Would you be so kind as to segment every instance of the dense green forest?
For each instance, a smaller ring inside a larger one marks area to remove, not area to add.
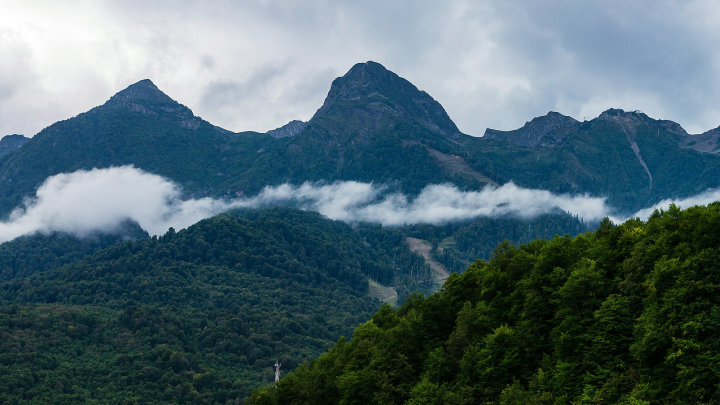
[[[475,235],[480,243],[460,244],[460,251],[447,247],[465,259],[489,243],[494,244],[507,237],[527,237],[526,228],[555,224],[562,235],[583,225],[569,214],[529,221],[507,218],[496,222],[486,219],[442,226],[426,225],[397,229],[359,223],[354,230],[345,223],[329,220],[316,213],[278,207],[270,209],[236,211],[203,221],[185,230],[151,238],[135,224],[127,223],[112,235],[98,234],[80,238],[61,233],[28,235],[0,245],[0,400],[11,404],[56,399],[58,403],[136,401],[226,403],[244,400],[253,388],[270,382],[274,360],[280,360],[285,372],[320,355],[342,336],[350,338],[353,328],[367,320],[381,305],[368,295],[368,278],[395,289],[399,304],[414,292],[431,293],[439,288],[423,258],[410,251],[405,241],[408,235],[430,239]]]
[[[506,242],[498,246],[489,261],[477,261],[461,274],[453,274],[439,292],[426,298],[416,294],[397,310],[385,305],[367,322],[356,329],[351,340],[342,339],[325,354],[284,377],[279,384],[255,392],[250,399],[253,404],[533,404],[717,404],[720,400],[720,202],[704,207],[698,206],[683,210],[673,205],[666,211],[657,211],[645,222],[635,219],[616,226],[606,219],[597,230],[572,237],[559,236],[549,241],[540,239],[516,247]]]
[[[77,261],[94,253],[98,250],[114,244],[149,237],[148,233],[136,223],[125,221],[110,233],[102,232],[95,232],[87,235],[77,236],[60,232],[54,232],[47,234],[39,233],[23,236],[7,242],[0,244],[0,282],[16,278],[26,277],[32,274],[52,270]]]
[[[436,261],[441,262],[450,272],[462,272],[477,259],[489,259],[500,242],[507,241],[516,244],[523,244],[539,238],[551,239],[557,235],[567,235],[574,236],[591,229],[597,224],[587,224],[576,216],[558,210],[552,214],[541,215],[535,218],[524,219],[513,216],[507,216],[496,218],[480,217],[471,221],[453,222],[442,225],[418,224],[400,228],[407,236],[423,239],[431,242],[435,248],[431,253]]]
[[[322,218],[319,214],[278,208],[255,214],[254,220],[222,216],[206,220],[176,234],[172,229],[162,237],[117,244],[61,268],[1,283],[0,289],[0,402],[13,404],[27,401],[60,403],[145,402],[224,402],[244,399],[252,388],[271,379],[271,365],[279,358],[286,370],[317,356],[341,336],[349,336],[355,326],[367,320],[379,307],[379,302],[367,296],[367,280],[359,265],[364,262],[383,263],[386,259],[361,241],[359,234],[345,224]]]

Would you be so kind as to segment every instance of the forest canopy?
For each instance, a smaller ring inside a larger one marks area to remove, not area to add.
[[[186,402],[226,403],[247,397],[253,388],[272,379],[272,366],[277,358],[287,371],[325,351],[342,336],[350,336],[354,327],[368,320],[381,304],[367,295],[367,278],[362,272],[361,263],[376,263],[378,267],[389,266],[387,257],[368,246],[347,224],[326,219],[316,213],[279,208],[255,213],[252,220],[225,215],[209,219],[177,233],[172,229],[163,236],[116,244],[65,266],[0,283],[0,403],[41,402],[45,403]],[[54,245],[63,245],[62,240],[50,239]]]
[[[253,393],[250,404],[592,404],[719,403],[720,393],[720,202],[683,210],[673,205],[666,211],[656,211],[645,223],[636,218],[616,226],[605,218],[597,230],[573,237],[557,237],[549,241],[540,239],[516,247],[506,242],[498,246],[489,261],[477,261],[461,274],[453,274],[438,293],[425,298],[417,294],[397,310],[385,305],[370,320],[356,329],[351,342],[343,338],[325,354],[288,375],[278,384]]]

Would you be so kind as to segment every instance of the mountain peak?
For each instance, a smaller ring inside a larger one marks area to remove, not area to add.
[[[266,134],[271,136],[275,138],[279,138],[292,137],[298,135],[305,127],[308,123],[298,120],[293,120],[288,123],[280,127],[266,132]]]
[[[18,149],[28,141],[31,139],[26,137],[22,135],[16,134],[11,135],[6,135],[0,139],[0,157],[4,156]]]
[[[119,92],[109,99],[106,105],[115,105],[124,104],[128,102],[148,102],[156,104],[179,104],[162,92],[150,79],[143,79],[129,86],[125,89]]]
[[[370,61],[354,65],[345,75],[334,80],[323,105],[315,114],[312,120],[335,117],[339,119],[347,119],[347,114],[362,115],[361,119],[375,129],[388,123],[387,118],[393,116],[394,120],[411,121],[428,130],[453,138],[459,138],[460,132],[441,105],[425,92],[420,90],[410,82],[387,69],[379,63]]]
[[[677,141],[681,138],[689,136],[686,130],[679,124],[673,121],[667,120],[658,120],[651,118],[644,113],[638,110],[632,111],[625,111],[621,109],[608,109],[602,113],[598,118],[600,120],[613,121],[619,124],[629,135],[633,137],[639,125],[648,125],[664,133],[667,133]]]
[[[573,130],[577,128],[579,122],[573,118],[550,110],[546,115],[534,118],[522,127],[512,131],[501,131],[488,128],[485,133],[484,139],[495,139],[508,141],[522,146],[533,147],[538,145],[545,146],[552,146],[560,142]]]
[[[162,119],[168,121],[176,121],[180,126],[194,130],[198,128],[200,124],[200,120],[196,118],[190,109],[174,100],[161,91],[150,79],[144,79],[133,84],[111,97],[102,107],[114,107],[128,108],[132,111],[148,115],[159,115],[163,117]]]

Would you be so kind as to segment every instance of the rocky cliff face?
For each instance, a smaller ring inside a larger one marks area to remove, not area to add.
[[[720,155],[720,127],[713,129],[705,132],[705,133],[697,135],[685,135],[679,143],[681,147],[693,149],[702,152]]]
[[[271,136],[274,138],[280,138],[293,137],[299,134],[306,127],[307,123],[299,120],[294,120],[283,126],[273,130],[268,131],[266,134]]]
[[[311,120],[311,124],[319,125],[335,135],[359,135],[367,137],[378,130],[391,127],[400,122],[411,123],[431,132],[451,138],[459,138],[461,133],[440,104],[425,92],[420,90],[409,82],[375,62],[358,63],[343,76],[334,80],[324,103]]]
[[[0,158],[18,149],[28,141],[31,139],[23,136],[23,135],[14,134],[5,136],[0,140]]]
[[[563,115],[559,113],[550,111],[547,115],[535,118],[517,130],[509,131],[501,131],[488,128],[484,135],[484,139],[492,139],[508,141],[518,145],[527,147],[544,146],[550,147],[559,144],[571,133],[577,130],[579,122],[571,117]]]

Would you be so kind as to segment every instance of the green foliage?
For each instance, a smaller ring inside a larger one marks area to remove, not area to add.
[[[77,261],[88,255],[91,255],[98,250],[111,245],[125,241],[149,237],[148,233],[143,230],[135,223],[126,222],[111,233],[95,233],[78,237],[64,233],[56,232],[47,235],[40,233],[19,237],[11,241],[0,244],[0,281],[5,281],[15,278],[23,278],[35,273],[52,270]]]
[[[87,401],[101,403],[124,401],[225,403],[247,397],[253,388],[271,381],[275,358],[289,371],[326,350],[342,336],[349,336],[355,326],[367,320],[380,304],[367,295],[367,280],[360,267],[361,262],[385,263],[389,259],[362,242],[360,235],[342,222],[325,220],[319,214],[278,208],[246,214],[250,219],[221,216],[209,219],[177,233],[172,229],[162,237],[117,244],[68,265],[24,278],[15,278],[0,285],[0,402],[20,403],[25,401],[71,403]]]
[[[356,329],[351,342],[341,341],[318,359],[296,370],[272,389],[255,392],[267,404],[459,404],[482,403],[517,404],[581,404],[720,403],[720,339],[720,202],[704,207],[658,211],[645,223],[636,219],[617,226],[605,220],[594,233],[536,241],[516,247],[508,243],[500,244],[489,261],[477,261],[461,274],[453,274],[438,293],[428,297],[412,297],[397,311],[385,306],[372,319]]]
[[[462,272],[476,259],[489,259],[498,244],[506,240],[515,244],[527,243],[536,239],[551,239],[557,235],[577,235],[591,228],[577,217],[564,212],[559,211],[552,214],[541,215],[532,219],[524,219],[511,216],[496,218],[480,217],[471,221],[450,223],[443,225],[418,224],[401,228],[408,236],[431,241],[436,240],[448,241],[437,246],[441,247],[433,253],[433,257],[450,271],[455,272]]]

